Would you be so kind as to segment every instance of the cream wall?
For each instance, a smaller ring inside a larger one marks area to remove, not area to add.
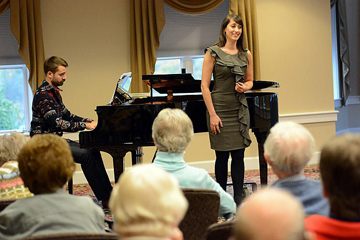
[[[294,120],[305,124],[315,137],[319,150],[325,141],[335,135],[335,123],[337,114],[334,110],[332,75],[330,4],[328,0],[320,0],[316,1],[308,0],[257,0],[258,20],[258,25],[260,48],[261,75],[263,80],[275,80],[282,86],[274,91],[278,93],[279,103],[280,121]]]
[[[128,0],[104,0],[100,1],[88,0],[42,0],[41,5],[43,30],[45,53],[45,57],[56,55],[63,57],[69,64],[67,75],[67,80],[62,88],[63,90],[62,94],[65,105],[73,112],[81,116],[94,118],[98,118],[94,110],[96,106],[109,103],[117,82],[122,73],[130,71],[130,39],[129,35],[130,27],[130,4]]]
[[[259,34],[260,44],[261,75],[263,80],[275,80],[281,84],[281,88],[277,91],[279,95],[279,104],[280,114],[323,111],[334,110],[332,79],[331,28],[330,21],[330,6],[329,1],[325,0],[311,1],[313,0],[304,0],[300,1],[296,0],[257,0]]]
[[[328,139],[335,134],[335,125],[336,115],[332,93],[331,45],[330,22],[330,8],[328,0],[270,0],[257,0],[259,38],[260,40],[261,72],[262,80],[278,81],[282,87],[273,91],[279,94],[279,101],[280,121],[293,120],[303,123],[314,135],[319,147]],[[98,118],[94,110],[97,105],[108,104],[117,80],[123,72],[130,72],[130,0],[79,0],[75,1],[69,0],[42,0],[41,4],[44,41],[46,57],[57,55],[61,56],[69,62],[67,81],[62,88],[64,103],[72,112],[85,117]],[[215,158],[214,153],[209,147],[209,141],[206,133],[201,133],[196,136],[187,149],[186,160],[195,164],[208,163],[212,166]],[[246,152],[247,166],[256,161],[257,151],[256,139],[254,143]],[[144,162],[150,162],[154,152],[154,147],[144,148]],[[112,168],[111,158],[104,153],[106,168]]]
[[[41,4],[45,57],[56,55],[63,57],[69,64],[66,81],[62,88],[63,90],[62,94],[64,103],[71,112],[81,116],[98,119],[95,111],[96,106],[109,103],[117,82],[122,73],[130,71],[130,1],[126,0],[101,0],[103,1],[87,0],[42,0]],[[104,154],[106,168],[112,168],[112,160],[108,154]]]

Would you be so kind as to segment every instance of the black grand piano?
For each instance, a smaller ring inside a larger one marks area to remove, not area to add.
[[[206,108],[201,93],[200,84],[201,80],[194,80],[191,74],[170,74],[166,75],[143,75],[142,79],[151,87],[151,96],[144,98],[138,98],[132,99],[122,90],[118,91],[119,99],[116,103],[101,106],[97,106],[96,110],[98,117],[98,124],[95,130],[80,132],[79,137],[80,148],[94,148],[109,153],[113,158],[115,181],[117,181],[124,169],[123,159],[127,152],[132,152],[132,163],[135,164],[141,161],[141,146],[154,146],[151,135],[152,133],[152,124],[155,118],[160,111],[165,108],[178,108],[184,110],[192,120],[195,133],[203,132],[207,132],[206,119]],[[267,184],[267,165],[263,155],[264,150],[263,145],[271,127],[278,122],[278,99],[276,93],[258,91],[258,90],[271,87],[275,88],[279,87],[279,83],[268,81],[254,81],[252,91],[246,92],[246,96],[250,113],[250,127],[256,136],[258,144],[260,175],[261,184]],[[153,96],[153,88],[160,93],[166,93],[166,96]],[[127,97],[121,97],[124,93]]]

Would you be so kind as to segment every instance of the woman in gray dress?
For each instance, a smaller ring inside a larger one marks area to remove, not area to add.
[[[237,15],[231,14],[224,19],[221,28],[218,41],[215,45],[206,49],[203,63],[201,88],[203,96],[207,109],[207,123],[209,132],[211,148],[215,150],[216,156],[215,171],[216,179],[225,191],[228,171],[228,160],[230,153],[232,158],[231,167],[231,173],[234,190],[234,199],[238,206],[241,203],[244,178],[244,154],[245,148],[249,146],[251,142],[249,134],[249,127],[250,123],[249,114],[246,98],[244,93],[252,88],[253,84],[253,64],[251,52],[242,46],[243,37],[242,33],[243,29],[243,20]],[[211,92],[209,88],[212,74],[214,78],[214,86]]]

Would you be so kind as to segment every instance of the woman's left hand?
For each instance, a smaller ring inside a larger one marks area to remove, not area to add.
[[[235,86],[235,91],[239,93],[243,93],[249,90],[246,84],[241,82],[237,82]]]

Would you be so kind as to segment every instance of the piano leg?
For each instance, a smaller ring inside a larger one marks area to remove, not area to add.
[[[113,160],[114,176],[115,182],[116,184],[121,174],[123,173],[124,169],[124,158],[127,152],[131,152],[132,154],[132,165],[134,165],[138,163],[142,163],[142,155],[143,155],[142,151],[142,147],[134,146],[127,146],[129,147],[116,148],[115,150],[115,148],[104,150],[103,151],[107,152],[112,156]]]
[[[142,147],[138,147],[136,150],[132,150],[131,152],[132,156],[132,165],[139,164],[137,163],[142,163],[142,158],[143,154]]]
[[[264,157],[264,144],[268,134],[268,132],[264,132],[254,131],[258,144],[259,165],[260,171],[260,182],[262,186],[267,185],[268,172],[268,168],[267,163]]]
[[[117,182],[120,176],[124,170],[124,163],[123,159],[128,151],[128,150],[121,149],[117,149],[115,150],[109,151],[108,153],[112,156],[113,160],[114,177],[115,183]]]

